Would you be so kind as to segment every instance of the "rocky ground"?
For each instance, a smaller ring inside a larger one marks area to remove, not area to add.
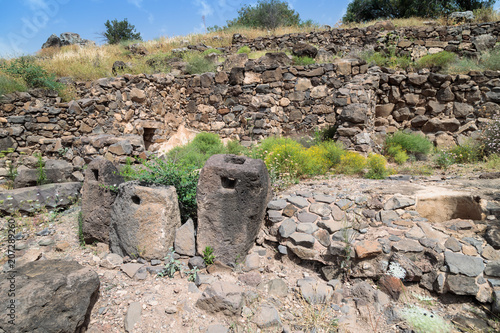
[[[443,328],[440,318],[454,323],[453,330],[472,332],[499,332],[499,319],[490,313],[496,270],[493,264],[500,260],[500,251],[481,238],[489,226],[497,223],[495,215],[485,214],[482,221],[462,219],[432,223],[418,213],[411,199],[420,191],[461,190],[480,197],[491,213],[499,194],[500,183],[498,179],[480,179],[475,175],[461,175],[420,177],[396,176],[380,181],[334,176],[302,182],[282,193],[277,194],[269,206],[269,218],[254,247],[246,258],[241,258],[231,267],[216,263],[200,270],[196,279],[190,282],[187,274],[176,273],[173,278],[158,276],[166,261],[142,261],[111,254],[105,243],[80,247],[78,233],[78,204],[61,213],[48,212],[31,217],[17,217],[18,232],[16,243],[17,266],[30,261],[61,258],[74,260],[97,271],[101,282],[100,296],[92,311],[89,332],[336,332],[411,332],[410,325],[403,314],[411,303],[423,310],[417,316],[430,318],[427,324]],[[425,286],[426,274],[432,270],[406,266],[403,258],[398,262],[419,279],[405,277],[404,285],[389,278],[382,279],[377,271],[381,258],[398,253],[409,258],[431,250],[447,258],[440,268],[442,274],[453,273],[476,280],[467,291],[467,283],[454,283],[449,279],[440,286],[453,292],[442,293],[433,286]],[[346,270],[339,270],[339,266],[328,262],[325,256],[335,251],[335,242],[342,244],[338,231],[349,223],[352,257]],[[187,267],[201,258],[176,257],[179,263]],[[1,233],[5,237],[6,226],[2,220]],[[6,253],[6,242],[1,241],[2,253]],[[474,265],[479,266],[481,271],[475,272]],[[433,243],[424,239],[439,239]]]

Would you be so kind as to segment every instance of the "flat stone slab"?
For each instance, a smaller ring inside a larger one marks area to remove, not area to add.
[[[69,206],[78,199],[82,183],[78,182],[69,182],[67,183],[46,184],[46,185],[22,188],[0,192],[0,211],[3,211],[11,213],[18,211],[32,213],[40,210],[40,209],[45,207],[51,209],[65,207]]]
[[[320,194],[316,195],[314,195],[314,197],[315,201],[325,203],[330,204],[334,202],[336,198],[335,196]]]
[[[303,223],[314,223],[318,218],[318,216],[317,215],[306,212],[300,212],[297,217],[300,222]]]
[[[268,209],[275,210],[280,210],[284,209],[287,205],[287,201],[282,199],[278,199],[280,200],[274,200],[269,202],[267,206]]]
[[[422,252],[425,248],[417,242],[413,240],[402,240],[392,245],[393,249],[399,252]]]
[[[306,207],[309,206],[309,201],[306,199],[300,196],[293,196],[295,197],[290,197],[286,200],[294,205],[299,208],[301,208],[301,209]]]
[[[451,273],[456,274],[462,274],[471,277],[475,277],[482,273],[485,269],[485,265],[482,258],[477,257],[467,256],[462,254],[456,253],[449,251],[445,251],[445,262],[448,266]]]

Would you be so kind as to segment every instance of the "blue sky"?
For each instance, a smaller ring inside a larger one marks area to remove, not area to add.
[[[130,23],[134,25],[145,41],[162,36],[170,36],[184,35],[195,32],[203,32],[202,16],[205,16],[207,26],[224,25],[226,21],[237,16],[237,10],[244,4],[251,4],[257,1],[232,0],[114,0],[0,0],[0,57],[35,53],[52,33],[74,32],[79,34],[83,38],[103,43],[97,33],[105,31],[104,23],[108,20],[127,18]],[[349,0],[332,1],[328,0],[311,1],[297,0],[289,0],[291,7],[298,11],[303,19],[312,19],[318,23],[333,25],[341,18],[343,12],[347,6]]]
[[[79,34],[83,38],[102,43],[99,33],[105,31],[104,23],[108,20],[127,18],[130,23],[134,25],[145,41],[162,36],[170,36],[184,35],[197,32],[203,32],[202,15],[206,16],[206,26],[224,25],[226,21],[237,16],[237,10],[244,4],[252,4],[257,1],[232,0],[80,0],[0,0],[0,57],[16,56],[35,53],[52,33],[74,32]],[[288,0],[290,6],[297,11],[303,20],[310,19],[321,24],[335,25],[345,12],[349,0]],[[496,8],[500,6],[497,2]]]

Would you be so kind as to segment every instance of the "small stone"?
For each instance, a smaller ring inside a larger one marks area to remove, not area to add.
[[[313,233],[313,236],[317,239],[320,244],[326,247],[328,247],[331,243],[330,237],[329,236],[329,232],[323,229],[320,229]]]
[[[258,254],[259,253],[253,253],[248,255],[247,255],[245,259],[245,264],[244,269],[245,271],[249,271],[254,270],[259,268],[260,264],[260,258]]]
[[[261,282],[262,280],[261,275],[257,272],[247,272],[249,273],[245,273],[238,276],[238,280],[239,280],[248,285],[254,287],[258,286]]]
[[[314,223],[318,218],[318,216],[317,215],[306,212],[302,211],[304,212],[300,212],[297,217],[300,222],[303,223]]]
[[[484,274],[488,276],[496,277],[500,277],[500,261],[497,261],[493,262],[489,262],[486,266],[485,271],[484,269]]]
[[[354,204],[351,200],[346,199],[342,199],[338,201],[337,200],[336,204],[340,209],[344,210],[344,211],[348,209]]]
[[[141,320],[142,307],[140,303],[138,302],[134,302],[130,304],[128,309],[126,313],[125,320],[124,324],[125,332],[134,332],[134,326],[135,324],[140,322]]]
[[[279,231],[281,237],[286,238],[287,238],[296,231],[297,225],[293,219],[288,218],[282,222],[278,230],[278,233]]]
[[[405,239],[393,244],[392,248],[396,251],[403,252],[422,252],[424,249],[419,243],[413,240],[407,240]]]
[[[273,210],[280,210],[284,209],[287,205],[287,201],[282,199],[278,200],[276,200],[270,201],[268,205],[267,206],[268,209]]]
[[[316,195],[314,195],[314,198],[316,202],[320,202],[330,204],[334,202],[336,198],[335,197],[335,196],[320,194]]]
[[[395,300],[397,301],[399,299],[400,295],[403,290],[403,285],[400,279],[397,278],[393,276],[388,275],[384,275],[379,279],[378,283],[378,287],[379,286],[381,290],[390,296]]]
[[[54,240],[51,238],[45,238],[38,242],[39,245],[42,246],[49,246],[53,244],[54,244]]]
[[[281,326],[281,322],[278,311],[271,305],[263,304],[256,312],[255,316],[252,318],[252,322],[256,324],[260,328],[262,329]]]
[[[47,228],[46,228],[41,231],[36,233],[37,236],[47,236],[51,234],[51,231]]]
[[[202,269],[206,267],[206,264],[204,260],[201,256],[195,256],[191,258],[190,258],[188,262],[188,266],[191,270],[192,269],[196,267],[199,269]]]
[[[475,282],[475,278],[462,275],[455,275],[449,274],[446,279],[446,286],[448,290],[455,294],[460,295],[470,295],[475,296],[479,290],[479,286]]]
[[[280,297],[286,297],[288,293],[288,287],[286,283],[286,282],[281,279],[274,279],[270,281],[269,281],[267,285],[269,294],[272,295]]]
[[[279,253],[283,255],[287,255],[288,254],[287,247],[283,245],[279,245],[278,248]]]
[[[360,259],[371,257],[375,256],[381,253],[382,253],[382,245],[377,241],[362,241],[355,244],[355,249],[357,257]]]
[[[444,244],[446,248],[454,252],[458,252],[462,249],[462,245],[453,237],[449,237]]]
[[[321,203],[314,203],[309,207],[309,211],[322,217],[325,217],[330,215],[331,214],[331,210],[329,206],[327,204]]]
[[[483,260],[478,257],[467,256],[462,254],[454,253],[450,251],[445,251],[445,261],[451,273],[456,274],[463,274],[471,277],[475,277],[483,272],[485,266]]]
[[[298,210],[294,205],[290,204],[289,204],[283,209],[282,214],[283,215],[287,217],[293,217],[297,211]]]
[[[151,265],[153,266],[157,266],[162,264],[162,261],[160,260],[155,259],[151,260]]]
[[[200,291],[196,285],[195,283],[191,282],[188,285],[188,292],[191,293],[200,293]]]
[[[297,225],[297,232],[300,232],[308,234],[313,234],[317,229],[318,231],[318,227],[316,224],[310,223],[301,223]]]
[[[330,220],[321,220],[317,222],[318,227],[319,227],[326,230],[331,234],[332,234],[340,230],[344,227],[344,224],[342,222]]]
[[[229,332],[228,328],[222,325],[218,324],[213,324],[215,325],[211,325],[207,328],[206,333],[227,333]]]
[[[483,258],[488,259],[486,260],[499,261],[500,259],[500,251],[494,249],[492,246],[488,245],[486,245],[481,254]]]
[[[312,248],[315,242],[315,238],[311,235],[306,234],[297,232],[294,232],[290,237],[294,243],[295,245],[304,246],[302,247]]]
[[[283,220],[284,218],[281,213],[280,211],[272,210],[268,210],[267,213],[269,220],[273,223],[277,223]]]
[[[332,207],[331,205],[331,213],[334,220],[339,221],[343,221],[345,218],[345,212],[340,209],[337,205],[333,205]]]
[[[135,263],[126,263],[128,264],[124,264],[119,268],[124,272],[131,278],[133,278],[136,273],[140,268],[144,266],[143,264]]]
[[[120,255],[113,253],[109,253],[111,254],[107,254],[105,258],[101,261],[100,265],[105,268],[112,269],[121,266],[123,263],[123,259]]]
[[[309,204],[309,202],[304,198],[300,196],[293,196],[295,197],[290,197],[286,200],[292,204],[301,209],[307,207]]]
[[[56,251],[63,252],[69,249],[71,245],[70,246],[69,242],[63,241],[65,242],[60,242],[56,243],[56,248],[55,246]]]

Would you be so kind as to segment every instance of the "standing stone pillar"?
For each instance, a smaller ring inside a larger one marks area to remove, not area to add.
[[[254,243],[262,226],[266,211],[266,207],[271,197],[270,181],[267,169],[263,161],[235,155],[214,155],[206,163],[201,172],[197,190],[198,217],[197,236],[197,253],[202,254],[205,248],[209,246],[213,248],[217,260],[227,264],[234,263],[237,258],[244,258]]]
[[[82,209],[81,209],[83,221],[82,229],[85,242],[89,244],[96,242],[102,242],[107,244],[109,241],[109,234],[111,219],[111,208],[116,198],[117,192],[112,189],[123,183],[124,180],[113,163],[103,158],[98,158],[90,162],[85,172],[85,176],[82,191]]]

